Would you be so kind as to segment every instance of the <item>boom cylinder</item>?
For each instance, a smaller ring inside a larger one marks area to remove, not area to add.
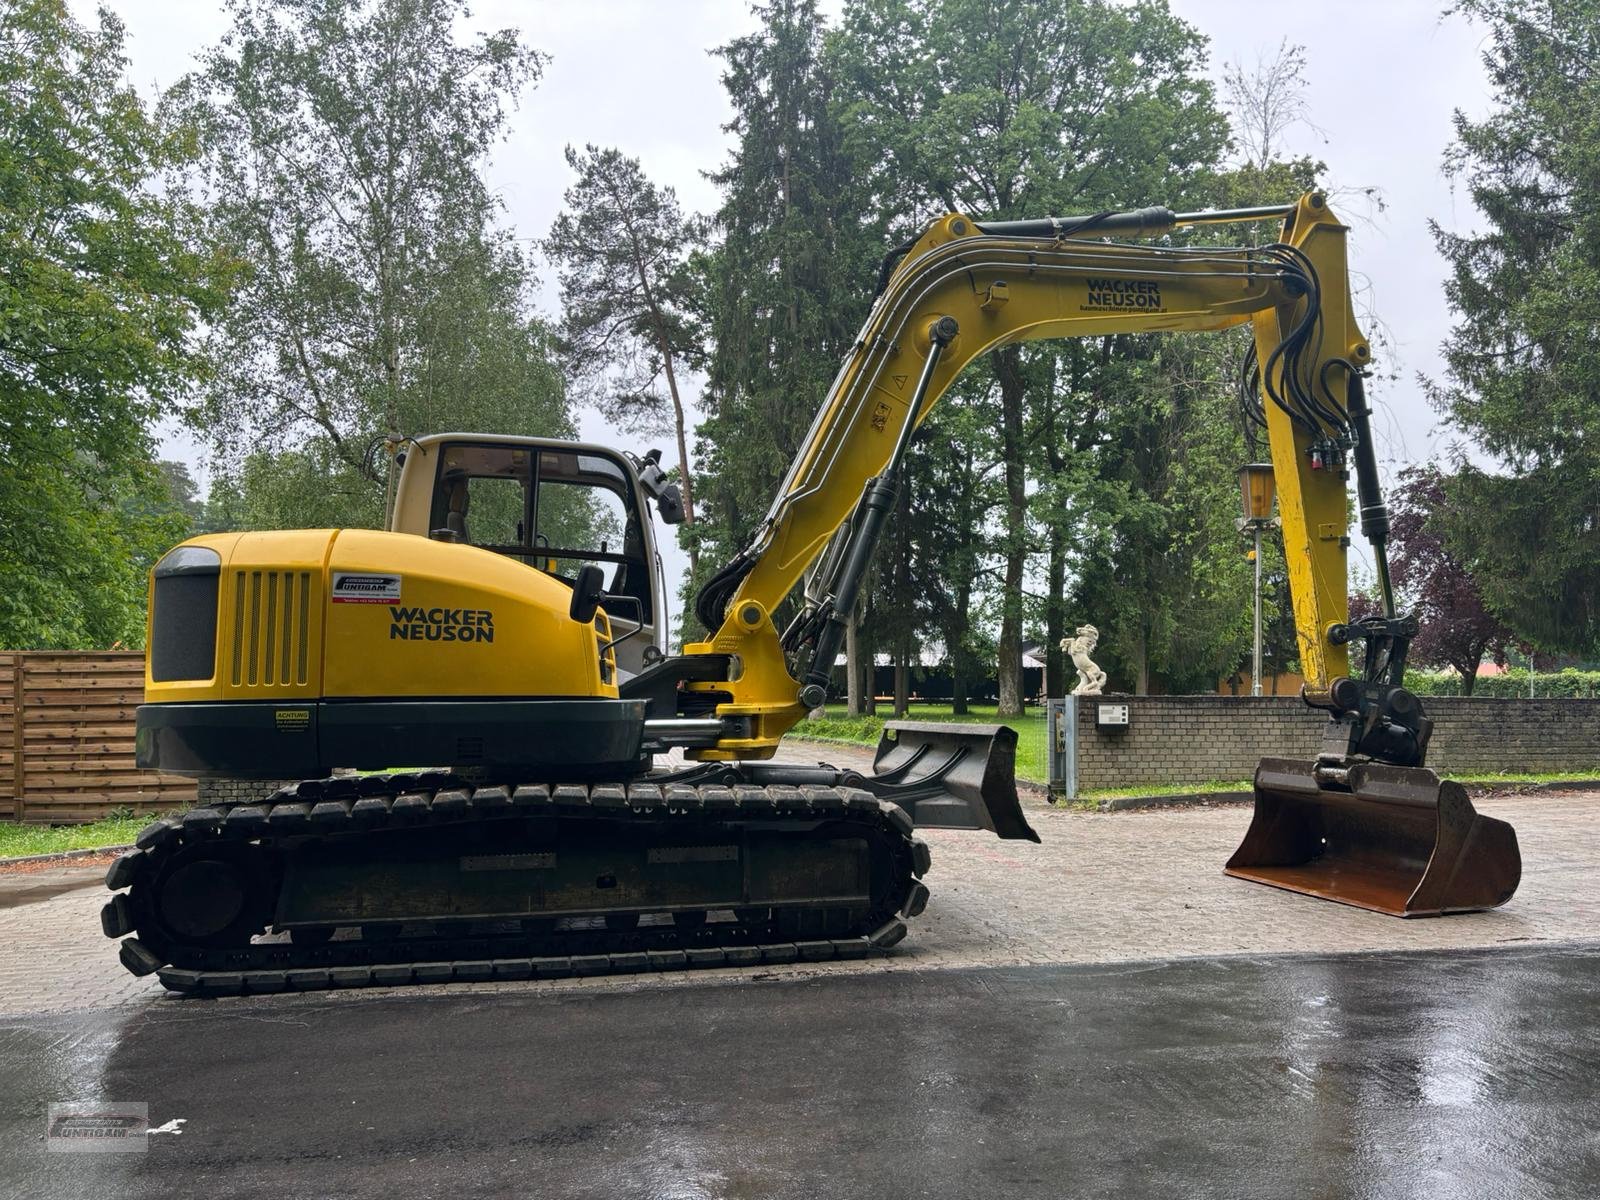
[[[1115,233],[1133,237],[1148,237],[1169,231],[1177,224],[1177,216],[1168,207],[1154,206],[1134,210],[1072,216],[978,223],[975,227],[985,235],[1010,237],[1042,237],[1058,239],[1081,233],[1098,235]]]
[[[928,329],[930,347],[890,458],[883,472],[869,481],[856,510],[851,537],[842,558],[825,619],[816,637],[816,647],[800,691],[800,701],[806,708],[815,708],[824,702],[834,662],[845,637],[847,623],[858,599],[859,589],[897,496],[899,468],[916,428],[917,418],[942,352],[960,330],[954,318],[947,315],[935,320]]]

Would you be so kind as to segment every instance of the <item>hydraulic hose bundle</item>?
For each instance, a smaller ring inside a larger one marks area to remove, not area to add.
[[[1240,376],[1240,403],[1248,428],[1265,429],[1267,420],[1262,393],[1311,439],[1314,466],[1335,470],[1354,443],[1350,422],[1329,387],[1328,370],[1338,365],[1355,377],[1359,369],[1342,358],[1328,360],[1318,372],[1313,366],[1321,358],[1322,326],[1321,286],[1315,268],[1305,254],[1295,247],[1280,243],[1263,248],[1259,253],[1274,263],[1306,300],[1296,324],[1275,347],[1263,369],[1253,341],[1244,358]]]

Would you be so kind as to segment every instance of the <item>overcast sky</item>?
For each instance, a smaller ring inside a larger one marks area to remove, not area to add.
[[[1453,191],[1440,170],[1454,108],[1481,115],[1489,103],[1479,56],[1483,35],[1458,18],[1440,19],[1441,4],[1423,0],[1343,0],[1335,18],[1327,6],[1293,6],[1256,0],[1169,0],[1172,8],[1210,37],[1214,75],[1232,60],[1253,63],[1285,39],[1306,45],[1311,119],[1322,131],[1296,130],[1289,147],[1325,160],[1335,189],[1378,188],[1384,207],[1346,201],[1341,210],[1353,226],[1351,264],[1391,339],[1387,351],[1401,378],[1379,389],[1381,451],[1390,464],[1434,457],[1451,443],[1414,383],[1416,373],[1439,374],[1438,349],[1450,323],[1441,288],[1444,269],[1426,229],[1430,217],[1455,230],[1473,225],[1471,202]],[[548,231],[568,181],[561,150],[567,143],[613,145],[640,159],[652,178],[675,187],[685,208],[709,210],[717,195],[702,176],[726,155],[728,107],[710,49],[755,27],[744,0],[480,0],[474,7],[474,27],[518,26],[526,43],[552,56],[542,82],[523,98],[487,171],[520,238],[537,239]],[[195,53],[222,34],[226,23],[216,3],[199,0],[107,0],[128,26],[131,80],[147,93],[169,86],[192,67]],[[586,414],[581,425],[587,438],[639,449],[641,440],[612,433],[602,419]],[[194,445],[174,430],[162,453],[202,465]],[[556,299],[546,277],[541,306],[553,314]],[[93,0],[72,0],[82,17],[92,14]],[[648,440],[673,459],[668,436]]]

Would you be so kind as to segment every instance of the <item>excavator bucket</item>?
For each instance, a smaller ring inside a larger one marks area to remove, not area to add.
[[[890,722],[884,727],[875,756],[871,789],[901,806],[920,827],[990,830],[1003,839],[1040,840],[1023,815],[1015,783],[1016,731],[1006,726],[954,723]]]
[[[1431,770],[1367,763],[1350,767],[1341,782],[1320,781],[1313,762],[1264,758],[1256,770],[1252,824],[1225,869],[1228,875],[1396,916],[1415,917],[1493,908],[1509,901],[1520,881],[1521,861],[1515,832],[1508,823],[1478,814],[1460,784],[1439,779]]]

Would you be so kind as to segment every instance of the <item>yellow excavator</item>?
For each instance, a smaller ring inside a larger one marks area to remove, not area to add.
[[[1308,700],[1330,714],[1317,761],[1263,760],[1256,778],[1256,815],[1229,874],[1403,916],[1485,908],[1509,899],[1521,871],[1514,833],[1422,767],[1432,724],[1402,678],[1415,620],[1395,613],[1384,552],[1387,529],[1362,382],[1371,352],[1352,315],[1343,226],[1316,192],[1291,205],[1179,215],[1163,208],[998,223],[950,213],[885,259],[876,300],[753,542],[706,583],[695,608],[710,637],[669,654],[651,508],[667,524],[683,519],[678,492],[658,464],[597,445],[524,437],[448,433],[405,442],[390,529],[226,533],[192,538],[152,570],[146,703],[136,713],[140,765],[197,777],[303,779],[249,802],[209,805],[152,825],[110,869],[102,925],[129,970],[202,995],[860,957],[895,944],[927,902],[928,851],[915,827],[967,828],[1036,841],[1014,788],[1015,733],[1006,727],[901,723],[885,730],[872,773],[769,762],[786,731],[824,701],[846,627],[918,426],[964,366],[994,347],[1027,339],[1254,326],[1242,403],[1269,438]],[[1347,480],[1352,466],[1384,604],[1381,616],[1347,620]],[[1282,223],[1278,243],[1241,249],[1172,243],[1179,227],[1267,220]],[[780,631],[774,614],[804,577],[803,602]],[[1365,648],[1359,676],[1346,665],[1352,641]]]

